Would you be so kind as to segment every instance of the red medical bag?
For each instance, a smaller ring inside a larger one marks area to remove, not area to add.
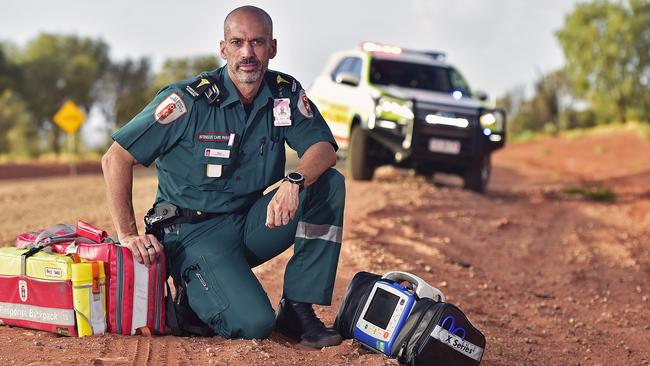
[[[166,275],[164,254],[155,264],[147,267],[137,262],[128,248],[121,246],[108,237],[105,231],[80,220],[76,227],[68,225],[58,225],[51,228],[18,235],[16,245],[23,246],[31,244],[40,234],[40,240],[51,241],[52,250],[59,253],[74,253],[85,259],[95,261],[103,261],[108,285],[107,298],[107,320],[109,332],[126,335],[140,333],[146,334],[152,331],[158,333],[163,333],[165,322],[165,287]],[[43,232],[50,233],[43,236]]]

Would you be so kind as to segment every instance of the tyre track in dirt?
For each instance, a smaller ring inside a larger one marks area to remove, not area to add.
[[[131,342],[131,344],[135,345],[133,354],[132,359],[132,366],[141,365],[151,365],[150,353],[151,349],[151,337],[138,337],[137,340]]]

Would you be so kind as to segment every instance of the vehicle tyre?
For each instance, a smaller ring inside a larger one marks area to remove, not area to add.
[[[353,180],[367,181],[373,178],[375,167],[369,158],[369,149],[372,142],[366,131],[357,125],[358,126],[353,127],[350,140],[349,162],[348,163],[350,172]]]
[[[433,168],[433,167],[428,166],[424,165],[423,166],[419,166],[415,168],[415,174],[429,179],[433,179],[435,172]]]
[[[463,177],[464,181],[464,188],[480,193],[485,193],[488,185],[491,173],[491,156],[486,154],[479,162],[474,164],[468,168],[465,172]]]

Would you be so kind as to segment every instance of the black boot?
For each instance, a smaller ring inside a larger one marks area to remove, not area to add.
[[[300,344],[310,347],[319,348],[338,345],[342,342],[342,338],[337,331],[331,328],[326,328],[316,315],[311,304],[291,301],[283,297],[280,302],[276,316],[276,330],[290,338],[300,341]]]

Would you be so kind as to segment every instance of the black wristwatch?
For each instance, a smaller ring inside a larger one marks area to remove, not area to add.
[[[288,181],[291,183],[296,184],[299,186],[299,190],[301,190],[304,188],[305,178],[303,174],[293,171],[295,172],[289,172],[282,181]]]

